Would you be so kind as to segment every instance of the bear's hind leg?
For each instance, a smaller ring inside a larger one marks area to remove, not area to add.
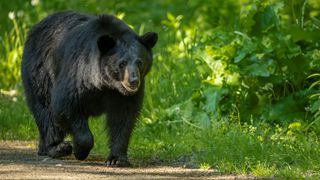
[[[49,155],[47,153],[46,141],[46,137],[47,125],[45,125],[49,123],[45,122],[48,120],[47,117],[48,114],[47,111],[39,102],[35,101],[31,101],[31,100],[35,100],[27,96],[28,101],[27,102],[31,105],[29,105],[34,116],[39,133],[39,138],[38,151],[38,155],[43,156]],[[31,102],[36,102],[34,103]]]
[[[63,142],[64,138],[66,134],[65,131],[64,131],[52,122],[52,117],[50,111],[45,108],[39,103],[35,103],[35,105],[32,110],[33,110],[40,135],[38,149],[38,155],[43,156],[47,155],[53,158],[61,157],[70,155],[72,152],[72,148],[71,144],[67,142]]]
[[[38,147],[38,152],[36,153],[40,156],[46,156],[47,154],[47,150],[45,145],[45,141],[41,134],[40,135]]]

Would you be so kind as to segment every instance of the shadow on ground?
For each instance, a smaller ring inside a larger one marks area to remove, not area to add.
[[[127,168],[109,168],[104,165],[104,161],[99,157],[93,155],[85,161],[79,161],[70,156],[64,159],[54,159],[37,155],[35,142],[29,141],[0,141],[0,179],[78,179],[120,179],[174,179],[176,178],[191,179],[254,179],[254,177],[229,175],[220,175],[216,170],[206,170],[185,168],[167,165],[157,166],[153,165],[141,167]]]

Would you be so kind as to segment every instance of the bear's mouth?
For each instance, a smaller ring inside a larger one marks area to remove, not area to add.
[[[122,86],[129,92],[132,93],[134,93],[138,91],[139,86],[135,87],[134,88],[130,86],[127,82],[123,81],[120,81]]]

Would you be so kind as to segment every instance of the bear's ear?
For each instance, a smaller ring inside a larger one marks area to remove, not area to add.
[[[100,37],[99,37],[97,41],[97,44],[99,49],[102,54],[105,54],[109,52],[112,48],[116,46],[116,42],[115,39],[114,39],[108,35],[104,35]]]
[[[144,44],[147,48],[152,49],[155,45],[158,39],[158,37],[157,33],[153,32],[148,32],[146,33],[140,37],[141,39],[142,44]]]

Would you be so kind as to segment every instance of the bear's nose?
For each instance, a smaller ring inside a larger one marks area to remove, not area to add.
[[[134,77],[131,77],[129,81],[130,87],[134,89],[138,87],[139,85],[139,78],[136,76],[132,76]]]

